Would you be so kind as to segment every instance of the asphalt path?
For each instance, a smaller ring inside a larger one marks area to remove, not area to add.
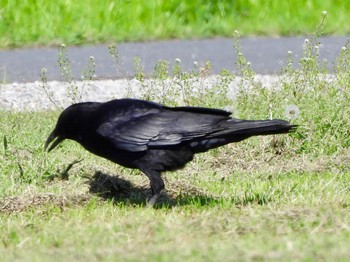
[[[218,74],[224,69],[235,72],[236,51],[233,47],[233,38],[216,38],[214,39],[192,40],[174,40],[150,42],[124,43],[117,44],[118,54],[118,63],[114,61],[108,50],[108,44],[76,47],[67,47],[67,53],[70,60],[72,72],[75,79],[81,79],[83,70],[87,68],[87,64],[90,56],[95,57],[96,69],[95,74],[97,79],[109,79],[132,78],[135,72],[134,68],[134,58],[138,57],[147,75],[151,75],[158,60],[166,60],[172,65],[176,59],[180,59],[184,70],[193,69],[195,63],[201,65],[210,60],[212,67],[211,74]],[[46,68],[48,80],[63,80],[58,64],[58,47],[51,48],[29,48],[6,50],[0,50],[0,83],[29,82],[40,80],[40,73],[42,68]],[[303,54],[303,43],[307,37],[284,37],[278,38],[253,37],[241,39],[240,43],[242,52],[251,63],[254,70],[259,74],[271,74],[278,73],[286,60],[288,51],[292,51],[295,61],[295,66]],[[329,69],[333,69],[335,60],[341,49],[345,45],[349,38],[341,35],[341,37],[326,37],[320,38],[320,59],[326,61]]]

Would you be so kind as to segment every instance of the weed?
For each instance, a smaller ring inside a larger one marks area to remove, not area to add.
[[[40,88],[44,90],[45,93],[49,100],[56,108],[57,109],[61,108],[61,106],[59,106],[59,102],[57,101],[56,100],[55,96],[53,92],[53,90],[49,89],[47,85],[47,78],[46,74],[47,72],[46,68],[42,68],[40,76],[41,81],[40,86]]]
[[[114,64],[116,70],[120,72],[123,77],[123,78],[127,80],[127,96],[130,97],[135,97],[135,95],[132,89],[129,79],[130,78],[129,74],[125,71],[123,66],[123,62],[120,58],[118,48],[116,43],[113,43],[108,46],[109,51],[109,55],[110,54]],[[138,66],[137,62],[136,65],[137,66]]]
[[[62,44],[59,49],[58,54],[58,62],[61,73],[62,78],[67,82],[67,94],[68,98],[70,98],[73,103],[77,103],[82,101],[82,96],[74,77],[73,72],[72,74],[71,64],[68,57],[66,46]]]

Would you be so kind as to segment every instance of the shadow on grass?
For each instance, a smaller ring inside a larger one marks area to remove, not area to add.
[[[150,186],[137,186],[119,176],[106,174],[100,171],[96,171],[93,177],[89,178],[88,182],[89,188],[89,192],[96,195],[105,200],[111,200],[117,203],[146,206],[147,201],[151,194]],[[154,208],[170,208],[176,206],[193,205],[202,206],[212,204],[217,204],[223,200],[215,198],[199,191],[194,188],[179,182],[174,189],[174,185],[168,185],[169,189],[165,192],[163,191]]]
[[[227,205],[231,205],[237,208],[251,204],[263,205],[268,203],[271,199],[265,195],[257,193],[253,194],[245,194],[245,196],[241,198],[237,198],[233,197],[225,198],[219,195],[209,195],[200,191],[196,188],[187,184],[179,182],[175,182],[171,183],[168,183],[166,192],[163,191],[154,208],[170,208],[176,206],[192,205],[197,206]],[[117,203],[123,203],[127,205],[135,205],[146,206],[147,201],[151,194],[150,186],[137,186],[126,180],[118,176],[106,174],[100,171],[96,171],[93,177],[89,178],[88,183],[90,193],[96,195],[105,200],[111,200]]]

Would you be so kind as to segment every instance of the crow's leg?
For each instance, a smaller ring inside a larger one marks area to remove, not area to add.
[[[158,172],[153,170],[147,169],[142,168],[141,171],[148,177],[150,181],[150,185],[152,193],[152,194],[148,201],[147,205],[149,206],[153,206],[156,202],[159,197],[161,192],[165,187],[163,179],[161,178],[161,174]]]

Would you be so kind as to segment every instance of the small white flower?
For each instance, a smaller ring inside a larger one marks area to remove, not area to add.
[[[343,51],[345,51],[347,49],[344,45],[341,49]]]
[[[47,69],[45,67],[41,69],[42,74],[43,73],[46,73],[47,71]]]
[[[89,58],[90,60],[94,60],[95,59],[94,56],[90,56]]]
[[[304,42],[306,44],[307,44],[311,41],[309,39],[305,39]]]
[[[286,117],[291,120],[294,119],[295,119],[300,115],[300,111],[298,107],[295,105],[288,105],[286,108],[285,113]]]
[[[316,45],[314,47],[316,50],[320,48],[318,47],[320,46]]]
[[[179,58],[175,58],[175,62],[177,63],[181,63],[181,59]]]
[[[287,53],[290,55],[294,53],[293,52],[289,50]]]
[[[328,12],[325,10],[321,13],[324,15],[327,15]]]
[[[61,46],[62,48],[66,47],[66,45],[62,43]]]
[[[194,61],[193,63],[195,67],[198,67],[198,61]]]

